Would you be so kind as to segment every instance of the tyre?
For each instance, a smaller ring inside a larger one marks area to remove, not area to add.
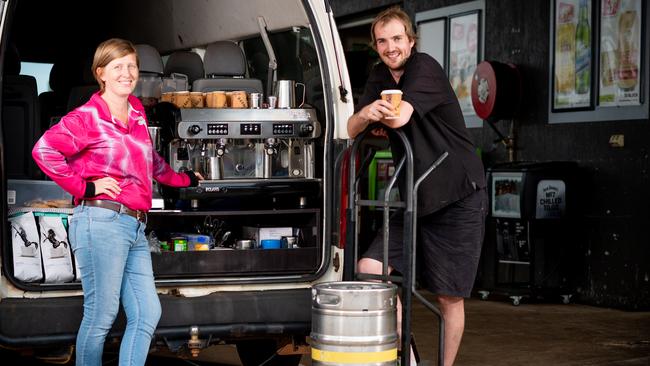
[[[278,348],[277,343],[273,340],[251,340],[241,341],[236,344],[238,354],[243,366],[299,366],[302,355],[277,355],[276,352]]]

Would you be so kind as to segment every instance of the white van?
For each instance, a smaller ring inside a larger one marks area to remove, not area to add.
[[[36,225],[43,214],[67,219],[69,198],[42,174],[32,162],[30,152],[41,133],[68,111],[83,103],[97,87],[90,73],[93,50],[101,41],[114,37],[129,39],[141,49],[141,84],[137,92],[146,104],[154,147],[177,169],[199,169],[209,178],[196,188],[164,189],[159,187],[147,220],[152,246],[162,252],[151,255],[163,312],[153,344],[176,351],[201,348],[218,343],[236,344],[245,365],[257,365],[286,344],[303,344],[311,326],[311,286],[320,282],[341,280],[344,264],[340,215],[343,152],[348,145],[345,124],[353,108],[343,51],[327,0],[117,0],[108,2],[9,0],[0,2],[2,86],[0,153],[0,189],[2,196],[2,216],[0,298],[0,345],[18,348],[48,347],[73,345],[82,314],[82,290],[72,258],[72,280],[48,280],[47,270],[35,279],[15,275],[23,264],[12,246],[39,233],[19,232],[10,220],[25,214],[34,215]],[[220,108],[205,98],[213,91],[246,91],[245,105],[230,105]],[[50,66],[49,90],[37,93],[44,83],[27,74],[26,63]],[[203,92],[200,104],[182,105],[174,91]],[[274,364],[297,365],[300,356],[280,356]],[[121,313],[108,338],[121,336],[124,325]],[[194,333],[200,341],[188,342]],[[49,260],[43,253],[42,265]]]

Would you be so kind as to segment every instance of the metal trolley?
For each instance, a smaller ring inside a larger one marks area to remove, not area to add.
[[[358,192],[360,180],[374,156],[374,151],[368,154],[363,161],[357,172],[356,157],[361,143],[370,131],[382,127],[378,123],[369,127],[356,137],[350,149],[348,206],[346,211],[348,227],[346,240],[345,271],[346,280],[371,280],[401,284],[402,317],[401,342],[401,365],[406,366],[410,365],[411,324],[410,325],[412,296],[414,296],[438,317],[439,323],[438,365],[444,365],[444,320],[441,313],[437,307],[426,299],[416,288],[416,246],[417,194],[418,189],[423,180],[447,158],[449,153],[445,152],[414,182],[413,154],[411,145],[402,131],[398,130],[386,129],[388,133],[398,137],[392,141],[401,141],[405,153],[403,158],[396,164],[395,173],[387,185],[383,199],[373,200],[361,199]],[[359,227],[357,223],[359,208],[363,206],[374,206],[383,208],[383,266],[381,275],[357,273]],[[404,240],[403,255],[405,262],[412,264],[405,267],[401,276],[397,276],[388,274],[388,251],[390,212],[391,208],[403,209],[404,227]],[[405,168],[406,191],[401,201],[390,201],[390,193],[403,169]]]

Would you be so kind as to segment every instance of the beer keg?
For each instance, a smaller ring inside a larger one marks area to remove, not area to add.
[[[397,286],[392,284],[368,282],[331,282],[316,285],[312,289],[312,323],[311,340],[312,364],[325,366],[345,364],[364,365],[397,365],[397,340],[396,318]]]

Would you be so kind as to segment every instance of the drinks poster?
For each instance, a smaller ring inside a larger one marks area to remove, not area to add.
[[[602,0],[601,9],[600,65],[599,102],[600,106],[613,106],[640,105],[639,68],[641,57],[641,34],[640,29],[642,0]]]
[[[592,17],[591,0],[558,0],[555,8],[554,61],[554,94],[553,109],[568,109],[590,107],[592,98],[592,82],[591,78],[592,70]]]
[[[450,22],[449,43],[449,49],[450,53],[449,62],[449,78],[453,89],[459,101],[463,115],[474,115],[474,111],[471,98],[471,88],[472,78],[478,62],[479,53],[478,46],[478,25],[479,13],[473,13],[465,15],[451,18]]]

